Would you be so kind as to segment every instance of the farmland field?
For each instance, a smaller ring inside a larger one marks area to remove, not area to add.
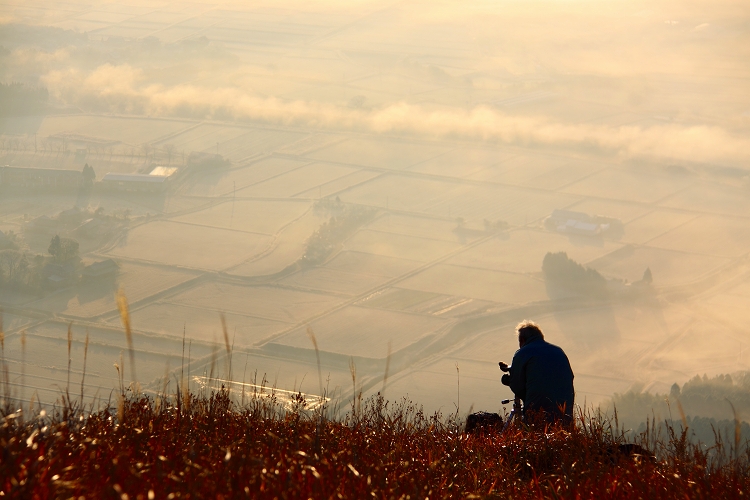
[[[253,200],[239,199],[220,203],[203,210],[175,217],[171,220],[178,222],[183,222],[226,229],[232,229],[268,235],[274,234],[285,225],[303,215],[309,208],[309,202]]]
[[[240,196],[287,197],[292,197],[310,190],[321,185],[354,173],[355,169],[343,166],[320,163],[313,163],[243,189],[236,193]],[[316,199],[319,194],[313,195]]]
[[[689,210],[699,206],[704,212],[740,216],[747,216],[750,211],[750,198],[746,189],[731,188],[727,186],[721,186],[700,184],[702,185],[689,188],[674,195],[661,202],[662,206]]]
[[[621,248],[622,244],[596,237],[568,235],[542,230],[526,229],[520,230],[508,231],[468,249],[449,259],[447,263],[475,268],[520,273],[536,273],[541,272],[542,261],[547,252],[565,251],[570,258],[584,264]]]
[[[496,149],[489,149],[457,148],[416,164],[408,168],[409,171],[449,177],[467,178],[484,169],[505,161],[514,154],[510,150]]]
[[[723,218],[715,216],[703,216],[678,227],[667,233],[650,241],[649,245],[661,248],[679,250],[688,249],[692,252],[725,257],[737,257],[750,251],[750,226],[745,219],[729,218]],[[697,239],[696,235],[701,235]]]
[[[729,263],[729,259],[685,252],[672,251],[648,247],[627,247],[589,263],[589,266],[599,271],[604,275],[634,281],[639,280],[647,267],[652,271],[654,280],[659,286],[671,286],[689,283],[696,280],[717,269]]]
[[[196,287],[169,299],[171,303],[192,307],[211,309],[293,324],[302,321],[311,316],[321,313],[342,302],[341,298],[320,293],[313,293],[268,286],[245,286],[223,283],[210,283]]]
[[[639,204],[625,201],[589,198],[585,198],[576,203],[567,207],[568,209],[593,215],[597,215],[615,218],[620,220],[621,222],[626,223],[651,211],[650,207]]]
[[[479,186],[470,188],[466,185],[462,190],[457,190],[454,196],[441,200],[429,208],[429,213],[441,216],[449,215],[460,216],[472,221],[479,223],[485,219],[492,221],[501,220],[513,225],[526,225],[542,219],[551,213],[554,209],[567,207],[580,198],[564,194],[547,192],[502,186]]]
[[[370,275],[359,273],[353,273],[331,269],[323,267],[316,268],[300,271],[290,276],[284,278],[278,281],[279,284],[284,285],[293,286],[305,289],[319,290],[323,291],[349,295],[358,295],[378,286],[385,282],[388,278],[381,276]]]
[[[696,218],[695,214],[689,214],[678,212],[660,210],[656,210],[627,223],[624,228],[624,235],[622,239],[630,243],[644,244],[653,239]]]
[[[387,257],[425,262],[439,258],[460,247],[460,244],[443,241],[384,232],[367,229],[362,229],[345,242],[345,249],[350,251],[374,254]]]
[[[389,233],[453,242],[462,242],[474,240],[484,235],[482,231],[465,231],[457,230],[457,225],[455,221],[444,220],[390,213],[385,213],[366,227],[371,230]]]
[[[131,312],[131,321],[134,329],[182,339],[183,332],[187,339],[205,344],[215,342],[222,346],[224,342],[222,326],[219,313],[215,304],[208,304],[202,307],[193,304],[189,306],[172,303],[167,300],[155,302],[143,308]],[[253,316],[245,314],[226,313],[225,318],[231,342],[239,348],[255,345],[270,335],[289,327],[288,323]],[[109,321],[113,327],[119,326],[120,318],[114,318]]]
[[[338,253],[335,257],[325,264],[326,268],[350,272],[359,272],[370,275],[381,276],[392,278],[398,276],[414,269],[420,266],[420,262],[397,257],[391,257],[370,253],[350,250],[346,250]]]
[[[535,278],[522,274],[487,270],[447,264],[439,264],[399,283],[400,287],[464,297],[468,297],[493,302],[508,304],[521,304],[548,299],[544,281],[540,278]]]
[[[406,210],[424,212],[439,200],[449,196],[461,187],[448,182],[428,179],[406,178],[393,175],[385,175],[376,178],[371,181],[344,191],[340,195],[341,199],[348,202],[354,202],[397,210]],[[419,196],[414,195],[419,192]]]
[[[221,229],[208,226],[162,221],[155,221],[132,229],[128,232],[126,240],[108,252],[112,256],[201,269],[219,270],[238,263],[242,260],[261,251],[268,246],[270,240],[268,236],[234,230]]]
[[[37,133],[41,137],[59,134],[76,134],[93,138],[117,141],[130,145],[139,146],[143,143],[176,133],[191,126],[191,122],[179,120],[161,120],[127,117],[111,117],[92,115],[80,115],[76,116],[49,116],[44,119]]]
[[[396,353],[429,334],[434,334],[447,324],[447,320],[420,315],[350,306],[322,319],[311,322],[310,326],[315,334],[320,351],[363,357],[379,359],[387,357],[389,344],[392,353]],[[311,341],[306,332],[305,327],[301,327],[273,341],[279,344],[308,349],[311,347]]]
[[[186,195],[215,196],[231,196],[236,195],[237,191],[249,186],[302,167],[308,163],[306,162],[281,158],[268,158],[250,164],[250,165],[217,172],[209,171],[197,173],[194,178],[187,181],[181,189]]]
[[[224,125],[215,125],[203,124],[197,127],[170,136],[161,140],[161,142],[174,144],[176,150],[217,152],[234,161],[241,160],[252,155],[268,153],[282,146],[303,138],[304,134],[289,132],[258,129],[252,129],[245,127],[228,127]]]
[[[689,178],[669,176],[651,173],[612,169],[607,169],[568,186],[562,189],[567,193],[619,200],[625,200],[646,203],[654,203],[690,186],[694,181]]]
[[[403,169],[435,157],[450,149],[432,144],[417,144],[399,141],[376,140],[370,139],[351,139],[344,142],[316,151],[307,154],[307,157],[324,161],[340,162],[348,164],[374,167],[397,170]]]
[[[334,197],[339,193],[351,187],[371,180],[380,175],[379,173],[365,170],[356,170],[337,178],[325,182],[305,191],[300,192],[295,195],[297,197],[318,199],[316,198]]]
[[[243,276],[267,276],[283,271],[286,267],[292,265],[304,256],[307,246],[307,240],[320,226],[324,218],[311,209],[281,229],[275,236],[272,244],[267,251],[249,258],[228,270],[232,274]]]
[[[552,172],[567,164],[570,160],[565,157],[535,154],[516,150],[501,162],[471,175],[470,179],[481,181],[517,185],[526,185],[531,183],[532,187],[537,187],[532,180],[540,177],[544,177],[547,173]]]
[[[115,282],[107,282],[87,284],[83,283],[72,289],[63,290],[57,293],[29,304],[29,307],[40,310],[45,310],[80,318],[87,318],[103,315],[117,310],[115,295],[118,288],[122,290],[130,303],[140,301],[167,289],[179,285],[196,277],[194,272],[127,262],[122,262]]]

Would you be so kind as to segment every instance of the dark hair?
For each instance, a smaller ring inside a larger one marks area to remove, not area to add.
[[[539,325],[534,322],[530,320],[524,320],[517,325],[516,330],[520,341],[521,339],[524,343],[534,338],[539,338],[544,339],[544,335]]]

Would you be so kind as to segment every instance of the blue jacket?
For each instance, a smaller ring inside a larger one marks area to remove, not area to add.
[[[573,383],[574,376],[568,358],[562,349],[538,337],[531,339],[515,353],[510,371],[510,387],[516,396],[523,400],[525,411],[532,410],[544,410],[551,413],[559,412],[558,408],[565,406],[564,412],[567,417],[572,417],[575,393]]]

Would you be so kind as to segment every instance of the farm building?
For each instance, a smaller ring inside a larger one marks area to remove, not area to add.
[[[76,280],[76,271],[74,265],[68,263],[64,264],[48,263],[42,270],[42,274],[45,278],[47,287],[54,289],[64,287],[73,284]]]
[[[168,176],[144,174],[125,174],[107,173],[102,180],[102,186],[109,188],[124,191],[149,192],[158,192],[166,189]]]
[[[549,228],[564,233],[569,233],[587,235],[597,235],[609,229],[609,224],[603,224],[599,223],[586,213],[556,209],[545,221],[545,225]]]
[[[111,222],[100,218],[91,218],[84,221],[81,225],[74,229],[75,233],[81,236],[93,238],[106,235],[112,232],[113,226]]]
[[[107,259],[107,260],[96,262],[85,267],[82,271],[81,275],[82,279],[87,281],[102,280],[115,277],[119,270],[119,265],[111,259]]]
[[[20,188],[43,189],[66,188],[78,188],[82,182],[82,176],[80,171],[76,170],[53,169],[29,167],[7,166],[0,168],[0,186],[6,188]]]

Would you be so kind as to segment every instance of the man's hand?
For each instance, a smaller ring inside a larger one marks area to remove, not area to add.
[[[504,372],[508,372],[510,369],[509,365],[506,363],[502,361],[500,363],[499,361],[499,366],[500,370]]]

